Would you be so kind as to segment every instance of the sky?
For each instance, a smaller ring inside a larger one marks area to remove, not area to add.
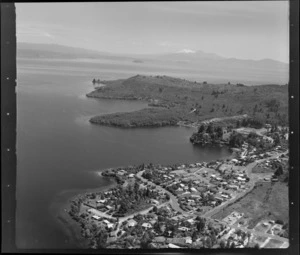
[[[230,1],[218,2],[201,1],[195,2],[181,1],[183,2],[127,2],[51,3],[16,3],[17,27],[17,42],[50,43],[101,51],[125,54],[131,53],[142,54],[157,54],[184,51],[191,52],[199,50],[209,53],[214,53],[224,57],[259,60],[267,58],[289,63],[289,1],[246,1],[234,2]]]

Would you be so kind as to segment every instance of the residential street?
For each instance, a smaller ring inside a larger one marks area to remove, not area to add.
[[[254,174],[252,174],[252,169],[258,164],[264,161],[272,159],[289,152],[287,151],[283,153],[278,153],[270,157],[258,160],[245,166],[245,171],[250,179],[248,183],[251,186],[247,190],[239,194],[235,197],[218,206],[207,212],[200,217],[203,217],[209,219],[214,215],[230,204],[235,202],[238,199],[244,196],[251,191],[254,187],[258,177]],[[137,173],[136,177],[148,184],[154,185],[157,189],[169,194],[170,198],[170,204],[174,210],[179,212],[186,216],[194,215],[184,211],[180,208],[177,198],[171,193],[160,186],[153,183],[149,181],[142,177],[144,170]],[[283,246],[287,244],[289,239],[257,231],[253,229],[248,229],[244,227],[231,226],[227,224],[230,227],[234,229],[240,229],[246,232],[249,232],[253,234],[269,238],[278,240],[284,242]],[[265,241],[264,245],[267,243]],[[219,220],[218,221],[225,223]]]

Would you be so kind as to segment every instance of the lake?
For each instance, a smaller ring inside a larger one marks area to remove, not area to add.
[[[105,187],[113,183],[108,179],[100,177],[95,172],[109,167],[122,166],[152,162],[161,164],[209,161],[215,159],[227,157],[230,153],[226,148],[203,148],[192,145],[188,140],[194,129],[183,127],[144,128],[140,129],[123,129],[93,125],[88,121],[91,116],[101,114],[125,111],[134,111],[147,107],[147,103],[138,101],[104,100],[88,98],[84,95],[93,90],[92,78],[109,79],[126,78],[136,74],[133,69],[126,72],[112,66],[103,70],[91,67],[91,63],[76,61],[37,60],[17,59],[17,80],[17,220],[16,239],[18,248],[74,248],[73,244],[56,219],[54,202],[67,200],[70,195],[89,189]]]

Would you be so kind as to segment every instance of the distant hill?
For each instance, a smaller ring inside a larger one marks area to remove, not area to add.
[[[175,53],[163,54],[119,54],[104,52],[51,44],[41,44],[17,43],[17,58],[36,58],[41,59],[46,58],[74,59],[79,58],[105,60],[119,61],[120,65],[130,67],[130,65],[135,64],[138,72],[153,73],[161,73],[162,70],[168,70],[182,77],[183,73],[187,78],[196,77],[203,77],[204,80],[213,81],[231,82],[235,83],[239,82],[249,84],[268,84],[270,83],[282,85],[288,83],[289,77],[289,64],[269,59],[257,60],[245,60],[233,58],[225,58],[213,53],[206,53],[202,51],[190,52],[192,51],[184,51]]]
[[[225,84],[207,84],[199,83],[167,76],[150,76],[138,75],[127,79],[111,81],[102,81],[106,86],[95,90],[87,95],[88,97],[112,99],[137,100],[144,100],[148,101],[150,106],[157,107],[156,110],[151,111],[151,119],[149,116],[150,112],[145,110],[137,112],[105,116],[100,116],[93,118],[93,123],[109,125],[122,126],[126,127],[172,125],[177,121],[197,122],[213,118],[227,117],[245,114],[268,123],[275,123],[285,125],[288,121],[288,86],[271,85],[249,86],[245,86]]]

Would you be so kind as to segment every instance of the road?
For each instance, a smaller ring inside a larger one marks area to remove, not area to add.
[[[136,176],[138,178],[144,182],[146,182],[148,184],[154,185],[156,188],[157,189],[166,193],[170,196],[170,200],[169,202],[172,207],[174,210],[179,212],[185,215],[190,215],[190,214],[182,210],[180,207],[176,197],[171,193],[160,186],[153,183],[142,177],[144,170],[137,173]]]
[[[230,204],[235,202],[238,199],[244,196],[251,191],[254,187],[257,180],[258,180],[257,175],[252,174],[252,169],[258,164],[264,161],[276,158],[281,155],[288,153],[288,151],[282,153],[278,153],[270,157],[258,160],[249,164],[245,167],[245,171],[250,179],[248,183],[251,186],[247,190],[239,194],[235,197],[216,207],[202,215],[203,218],[211,219],[211,217]],[[190,216],[194,214],[183,211],[179,206],[177,198],[171,193],[160,186],[153,183],[142,177],[144,170],[137,173],[136,177],[148,184],[154,185],[157,189],[169,194],[170,198],[170,204],[174,210],[179,212],[186,216]],[[229,226],[234,229],[239,229],[245,232],[249,232],[253,234],[281,241],[288,244],[288,239],[274,235],[256,231],[253,229],[248,229],[244,227]]]
[[[261,159],[251,163],[246,166],[245,167],[245,171],[247,175],[250,179],[248,183],[250,186],[247,190],[239,194],[235,197],[218,206],[207,212],[202,216],[207,217],[211,217],[219,212],[224,208],[230,204],[234,203],[235,201],[244,196],[250,192],[251,192],[254,187],[255,187],[255,183],[256,183],[258,179],[256,174],[252,174],[252,169],[258,164],[264,161],[276,158],[277,156],[278,158],[278,154],[267,158]],[[279,155],[287,153],[288,152],[283,152],[285,153],[280,153]]]

